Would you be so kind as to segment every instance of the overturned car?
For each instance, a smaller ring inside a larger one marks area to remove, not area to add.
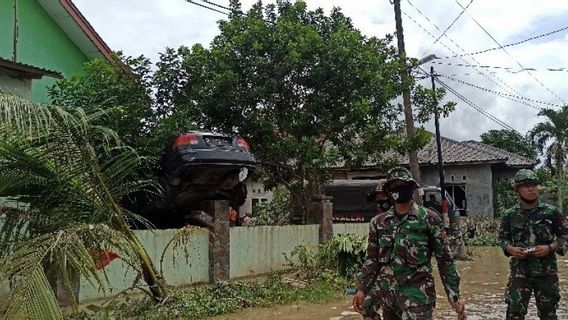
[[[163,191],[156,201],[137,201],[137,208],[132,211],[139,213],[147,219],[158,228],[178,228],[187,224],[207,227],[211,227],[212,217],[201,210],[202,203],[206,200],[227,200],[232,208],[238,209],[245,201],[247,194],[245,181],[255,167],[256,161],[247,142],[241,137],[225,134],[196,131],[190,131],[173,138],[168,144],[160,162],[160,168],[158,174],[159,181]],[[155,205],[139,205],[145,202],[155,203]]]

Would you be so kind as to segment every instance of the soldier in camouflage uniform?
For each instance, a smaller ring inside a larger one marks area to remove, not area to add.
[[[358,290],[353,299],[353,306],[355,310],[363,315],[365,320],[381,320],[379,312],[380,305],[378,299],[378,292],[375,284],[375,280],[379,269],[372,270],[373,274],[362,277]],[[392,207],[392,200],[384,191],[383,187],[386,182],[386,179],[381,179],[374,190],[367,196],[367,201],[375,201],[377,204],[379,214],[387,211]],[[376,224],[377,215],[371,219],[370,226]],[[370,235],[373,233],[372,229],[370,229]]]
[[[459,285],[460,279],[449,250],[442,222],[437,214],[421,206],[416,205],[412,199],[415,189],[419,187],[406,168],[397,167],[389,171],[385,189],[395,203],[393,208],[379,215],[370,226],[369,243],[366,260],[362,269],[363,277],[362,285],[358,289],[367,294],[365,284],[376,281],[377,295],[385,320],[427,320],[432,318],[436,297],[431,260],[432,254],[436,257],[441,278],[450,303],[461,319],[465,319],[464,305],[460,301]]]
[[[500,244],[506,256],[512,256],[510,263],[510,273],[505,298],[507,305],[507,313],[506,318],[511,320],[524,319],[527,312],[529,300],[533,291],[535,295],[539,318],[548,320],[557,319],[556,312],[560,298],[559,292],[556,254],[565,255],[568,241],[568,224],[563,214],[556,208],[538,201],[539,195],[538,186],[540,182],[536,174],[530,170],[520,170],[514,178],[513,183],[520,200],[518,204],[504,213],[500,229]]]

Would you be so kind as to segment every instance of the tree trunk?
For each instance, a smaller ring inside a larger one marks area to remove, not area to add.
[[[167,297],[167,292],[163,284],[160,280],[159,274],[147,252],[143,245],[130,228],[120,213],[115,218],[115,222],[117,230],[123,233],[131,240],[134,245],[134,249],[140,261],[142,271],[142,275],[149,288],[150,291],[155,302],[163,302]],[[117,205],[116,209],[120,212],[120,210]]]
[[[139,257],[142,270],[142,274],[145,281],[149,287],[149,289],[155,302],[163,302],[167,297],[167,293],[158,275],[158,272],[150,258],[147,252],[138,239],[132,230],[128,229],[126,231],[128,236],[135,245],[136,253]]]

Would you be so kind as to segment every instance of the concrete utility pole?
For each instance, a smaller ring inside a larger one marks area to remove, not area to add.
[[[447,228],[449,227],[449,217],[448,213],[449,209],[446,194],[445,180],[443,166],[442,146],[441,137],[439,123],[439,117],[438,102],[436,97],[435,86],[435,78],[434,67],[431,67],[430,71],[432,88],[435,111],[435,123],[436,137],[437,147],[438,165],[439,181],[441,193],[441,204],[444,227]]]
[[[394,7],[396,27],[396,32],[398,43],[398,52],[400,57],[404,59],[406,58],[405,47],[401,15],[400,0],[394,0]],[[404,109],[406,130],[408,138],[411,139],[415,136],[415,130],[412,111],[410,94],[410,90],[408,89],[403,91],[403,103]],[[409,151],[409,158],[410,170],[415,180],[420,184],[420,174],[417,153],[417,151]],[[400,75],[403,83],[405,83],[409,77],[409,73],[407,69],[403,68]],[[422,199],[417,199],[420,204]]]

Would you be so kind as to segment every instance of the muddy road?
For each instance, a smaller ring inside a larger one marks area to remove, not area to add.
[[[500,320],[505,318],[504,294],[508,275],[508,260],[497,247],[475,247],[473,256],[476,261],[458,262],[458,266],[462,280],[461,285],[462,296],[465,302],[469,320]],[[234,314],[211,318],[217,320],[239,320],[243,319],[258,320],[298,320],[302,319],[327,320],[359,320],[363,318],[355,313],[350,309],[352,296],[347,296],[333,303],[318,305],[301,304],[282,306],[272,308],[247,310]],[[562,298],[558,315],[559,319],[568,319],[568,256],[562,257],[558,256],[558,261],[560,277],[560,287]],[[451,310],[441,284],[436,270],[435,269],[437,297],[437,306],[434,319],[456,319],[455,313]],[[533,297],[526,320],[538,319]]]

